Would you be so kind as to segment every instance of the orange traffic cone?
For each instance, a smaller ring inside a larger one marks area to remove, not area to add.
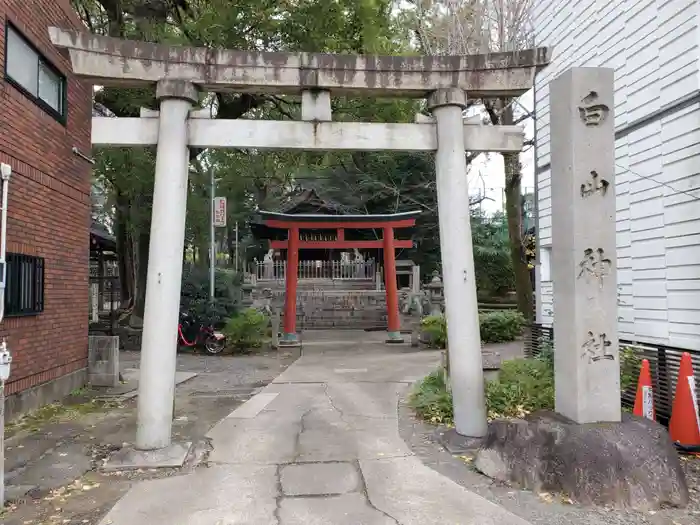
[[[695,379],[693,373],[691,356],[687,352],[682,355],[669,428],[670,436],[679,449],[695,453],[700,452],[700,417],[696,395]]]
[[[638,385],[633,413],[635,416],[644,417],[648,419],[655,420],[655,413],[653,391],[651,378],[650,365],[648,360],[644,358],[642,365],[638,381]]]

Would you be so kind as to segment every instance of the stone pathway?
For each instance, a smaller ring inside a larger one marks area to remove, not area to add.
[[[171,525],[298,525],[386,525],[474,524],[523,525],[527,522],[425,466],[398,435],[398,402],[413,382],[433,370],[439,364],[439,352],[413,350],[407,345],[387,346],[378,341],[380,335],[346,334],[357,339],[357,345],[324,344],[319,340],[304,347],[302,357],[259,393],[212,428],[208,435],[214,447],[209,457],[210,466],[187,475],[138,483],[104,517],[102,525],[143,525],[162,522]]]

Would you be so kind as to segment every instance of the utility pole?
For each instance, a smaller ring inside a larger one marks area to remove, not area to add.
[[[7,214],[9,183],[12,170],[10,165],[2,163],[0,167],[0,174],[2,181],[2,190],[0,218],[0,323],[4,317],[4,304],[6,281],[6,248]],[[5,397],[4,393],[5,383],[9,378],[12,358],[4,338],[0,344],[0,513],[4,507],[5,501],[4,456],[4,432],[5,418],[4,413]]]
[[[210,227],[210,300],[214,301],[215,291],[215,269],[216,257],[215,234],[215,184],[214,171],[213,167],[210,167]]]

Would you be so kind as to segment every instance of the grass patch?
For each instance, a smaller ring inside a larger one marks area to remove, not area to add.
[[[442,370],[436,370],[422,380],[416,387],[412,393],[409,400],[410,404],[421,418],[434,424],[442,424],[453,425],[452,396],[444,380],[444,375]]]
[[[521,417],[538,410],[554,410],[554,371],[547,361],[538,359],[515,359],[503,363],[498,380],[486,384],[486,391],[487,407],[489,418],[512,417]]]
[[[498,380],[487,383],[485,389],[486,405],[489,419],[505,417],[514,417],[521,418],[532,412],[540,410],[554,410],[554,355],[552,346],[543,346],[540,356],[536,358],[520,358],[503,362]],[[409,402],[419,417],[431,423],[453,425],[452,395],[445,382],[442,371],[438,370],[425,377],[422,381],[418,383],[410,395]],[[620,347],[620,363],[621,390],[634,389],[636,384],[642,359],[631,347]]]
[[[107,401],[94,399],[87,402],[75,404],[69,404],[55,403],[44,406],[34,411],[28,413],[16,419],[6,423],[5,429],[6,437],[9,437],[23,431],[34,432],[38,431],[47,424],[75,420],[85,415],[106,411],[112,408],[117,408],[122,405],[113,401]]]
[[[522,417],[531,412],[538,410],[554,408],[554,379],[553,370],[545,360],[526,358],[507,361],[503,363],[498,380],[486,384],[485,391],[487,410],[490,419],[501,417]],[[446,385],[442,371],[438,370],[425,377],[414,389],[410,397],[409,402],[419,416],[430,423],[452,425],[454,420],[451,394]]]

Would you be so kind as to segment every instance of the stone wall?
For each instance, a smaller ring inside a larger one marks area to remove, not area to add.
[[[386,302],[385,293],[381,291],[335,290],[325,290],[321,291],[298,291],[297,296],[297,330],[330,328],[343,329],[362,329],[385,328],[387,323]],[[284,303],[284,290],[279,293],[280,304]]]
[[[375,280],[371,279],[300,279],[297,284],[297,290],[337,290],[341,291],[350,290],[375,290]],[[275,290],[284,290],[285,284],[284,280],[268,281],[261,280],[257,281],[257,288],[269,288]]]

